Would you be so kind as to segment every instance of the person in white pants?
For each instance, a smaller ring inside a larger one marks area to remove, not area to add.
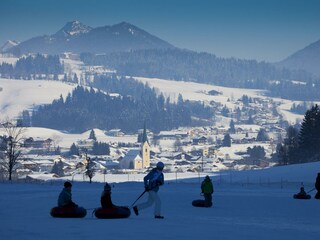
[[[155,169],[154,167],[144,178],[144,183],[145,189],[148,193],[148,200],[145,202],[137,205],[133,207],[133,209],[136,215],[139,215],[139,211],[148,207],[149,207],[155,203],[154,214],[155,218],[159,219],[163,219],[164,218],[161,214],[161,201],[159,195],[158,196],[159,186],[160,186],[164,184],[164,176],[162,172],[164,167],[164,165],[162,162],[158,162]]]

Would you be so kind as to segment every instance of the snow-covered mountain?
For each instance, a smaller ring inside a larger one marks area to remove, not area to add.
[[[127,22],[123,22],[110,26],[106,26],[94,28],[85,25],[78,21],[73,21],[68,23],[53,35],[38,36],[22,42],[18,45],[7,50],[9,52],[18,52],[22,54],[29,53],[60,54],[59,53],[67,52],[82,53],[80,52],[103,53],[117,51],[127,51],[139,49],[152,49],[173,48],[172,45]]]
[[[5,52],[9,50],[9,49],[18,45],[19,43],[19,42],[12,40],[8,40],[7,42],[0,47],[0,52]]]
[[[314,74],[320,76],[320,40],[317,41],[298,51],[290,56],[279,63],[280,66],[285,67],[291,69],[302,69]]]
[[[91,31],[92,29],[91,27],[87,26],[76,20],[77,21],[73,21],[69,22],[62,28],[57,32],[53,35],[56,37],[68,37],[75,36],[87,33]]]

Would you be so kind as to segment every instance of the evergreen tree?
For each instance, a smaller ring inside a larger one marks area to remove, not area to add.
[[[289,163],[288,159],[287,155],[288,156],[286,149],[286,147],[280,143],[278,145],[277,143],[276,154],[277,158],[280,165],[287,165]]]
[[[269,141],[270,139],[268,134],[264,128],[260,128],[260,129],[257,136],[257,141]]]
[[[92,154],[95,155],[110,155],[110,148],[109,144],[100,142],[95,142],[92,149]]]
[[[91,140],[97,141],[97,140],[94,130],[92,129],[89,136],[89,139],[93,139]]]
[[[59,162],[55,162],[51,171],[51,173],[57,174],[59,177],[63,177],[64,175],[63,165],[64,165],[62,161],[62,160],[57,161]]]
[[[222,142],[222,146],[225,147],[231,147],[231,139],[230,134],[226,134],[225,133],[224,138]]]
[[[263,160],[265,157],[265,149],[263,147],[259,146],[253,146],[253,148],[249,147],[247,148],[247,152],[250,156],[250,158],[255,159]]]
[[[221,111],[221,114],[226,117],[228,117],[230,111],[229,110],[225,105]]]
[[[314,105],[311,109],[306,112],[301,127],[299,135],[299,140],[300,150],[303,154],[306,160],[316,156],[319,156],[320,152],[320,111],[318,105]]]
[[[233,120],[232,118],[229,125],[229,130],[227,131],[231,134],[235,134],[236,132],[235,125]]]
[[[79,79],[78,78],[77,74],[75,73],[73,78],[73,82],[77,84],[78,84]]]
[[[74,144],[76,143],[73,143],[70,148],[69,153],[71,155],[79,155],[79,148]]]

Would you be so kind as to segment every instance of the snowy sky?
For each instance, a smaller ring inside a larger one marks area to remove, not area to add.
[[[295,52],[320,39],[318,28],[320,24],[320,0],[200,0],[80,0],[0,0],[1,13],[0,18],[0,46],[8,39],[23,41],[35,36],[56,33],[67,21],[78,20],[92,27],[116,24],[123,21],[129,22],[165,40],[178,47],[199,51],[206,51],[222,57],[232,57],[263,60],[272,62],[282,60]]]

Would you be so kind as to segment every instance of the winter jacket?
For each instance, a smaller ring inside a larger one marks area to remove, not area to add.
[[[159,190],[159,186],[164,184],[164,177],[163,173],[156,168],[153,168],[144,178],[144,183],[145,187],[150,189],[151,191],[158,192]]]
[[[102,208],[111,208],[115,206],[112,202],[111,197],[111,192],[109,191],[103,191],[101,197],[100,201],[101,203]]]
[[[214,192],[213,185],[210,178],[205,178],[202,183],[201,185],[201,189],[202,193],[207,194],[212,194]]]
[[[58,199],[58,206],[61,207],[73,205],[75,205],[72,200],[72,196],[71,189],[64,188],[61,192]]]

